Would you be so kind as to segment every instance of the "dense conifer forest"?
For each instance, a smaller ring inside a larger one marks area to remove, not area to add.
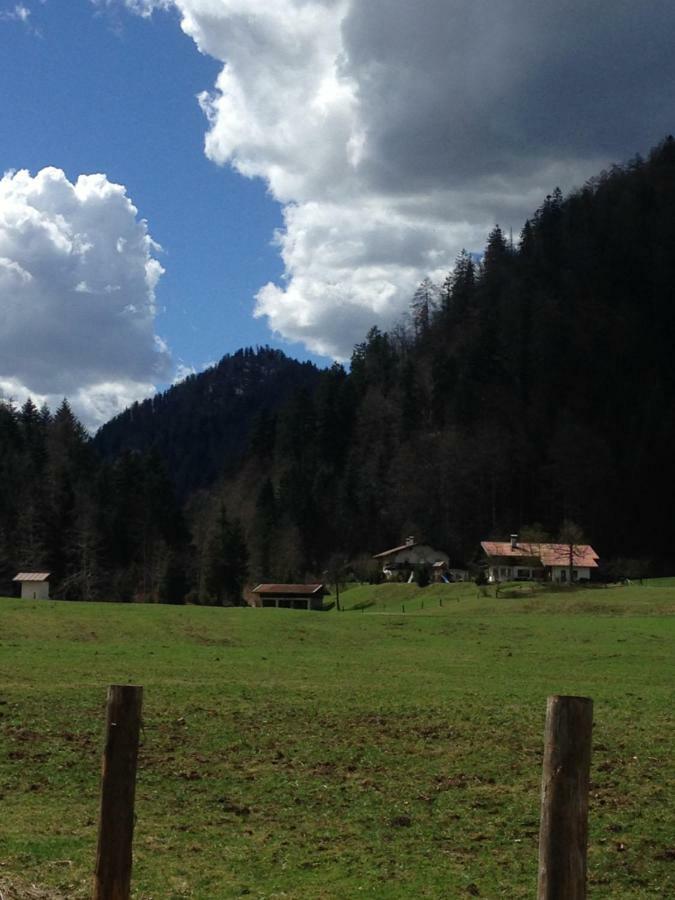
[[[93,444],[103,457],[113,460],[122,450],[149,451],[154,448],[168,465],[174,485],[182,498],[199,488],[209,486],[230,465],[236,465],[245,448],[252,421],[258,416],[276,408],[295,390],[302,388],[313,390],[320,374],[314,365],[289,359],[280,351],[262,347],[257,350],[245,349],[224,357],[220,362],[198,375],[189,376],[177,386],[131,407],[105,424],[97,433]]]
[[[410,316],[387,334],[374,327],[354,349],[349,370],[337,364],[323,371],[268,348],[241,351],[117,417],[90,440],[65,403],[55,412],[3,402],[0,414],[0,589],[22,568],[51,570],[58,597],[236,603],[245,580],[297,580],[348,567],[367,575],[369,556],[411,534],[449,552],[457,563],[475,560],[480,539],[504,536],[528,526],[555,536],[565,520],[577,522],[604,560],[623,570],[670,571],[675,562],[671,536],[671,505],[675,492],[675,354],[675,140],[668,138],[648,155],[604,172],[567,197],[554,190],[513,241],[495,226],[480,260],[462,252],[441,286],[425,280],[411,300]]]

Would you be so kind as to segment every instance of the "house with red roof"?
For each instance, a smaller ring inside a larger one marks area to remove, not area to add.
[[[488,579],[489,583],[520,580],[544,580],[560,583],[586,581],[590,580],[592,570],[598,567],[598,555],[589,544],[573,544],[520,541],[515,533],[508,541],[482,541],[481,546],[486,558]]]

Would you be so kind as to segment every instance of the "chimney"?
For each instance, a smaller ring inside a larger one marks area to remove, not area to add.
[[[511,548],[512,550],[516,549],[518,540],[518,534],[511,534],[510,538]]]
[[[406,546],[411,546],[415,544],[415,540],[414,536],[407,536],[405,542]]]

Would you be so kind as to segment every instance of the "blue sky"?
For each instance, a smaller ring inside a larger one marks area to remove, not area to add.
[[[0,0],[0,272],[0,397],[56,404],[65,394],[92,429],[129,403],[241,346],[271,343],[302,359],[345,359],[374,323],[387,328],[404,317],[416,287],[427,276],[441,283],[462,248],[478,253],[495,222],[516,234],[552,188],[573,189],[607,165],[647,150],[675,128],[675,10],[671,0],[648,0],[647,5],[611,0],[502,0],[426,0],[422,7],[405,0]]]
[[[81,173],[105,172],[110,180],[123,184],[164,252],[158,257],[166,270],[157,291],[158,308],[157,331],[165,338],[176,360],[196,368],[242,346],[272,342],[294,356],[324,361],[298,344],[276,339],[263,320],[252,318],[253,296],[263,283],[280,278],[283,269],[277,253],[270,245],[274,230],[282,224],[280,205],[269,196],[261,179],[247,179],[208,160],[203,151],[205,119],[194,97],[213,83],[221,65],[198,51],[191,39],[181,32],[175,12],[144,19],[120,9],[95,10],[87,0],[52,0],[46,3],[30,3],[29,21],[11,20],[0,23],[0,170],[27,168],[33,173],[47,166],[61,167],[72,181]],[[3,2],[0,8],[12,12],[17,4]]]

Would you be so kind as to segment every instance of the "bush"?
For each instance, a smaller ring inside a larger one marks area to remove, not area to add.
[[[431,576],[430,567],[427,565],[423,564],[416,567],[415,576],[415,580],[419,588],[427,587],[431,581]]]

